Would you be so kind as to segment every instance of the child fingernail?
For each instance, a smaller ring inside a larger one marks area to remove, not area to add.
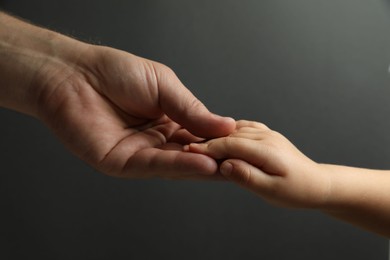
[[[220,168],[220,171],[222,175],[227,177],[230,176],[233,168],[232,164],[228,162],[225,162],[224,164],[223,162]]]
[[[183,148],[183,152],[184,151],[188,152],[189,150],[189,145],[185,145]]]

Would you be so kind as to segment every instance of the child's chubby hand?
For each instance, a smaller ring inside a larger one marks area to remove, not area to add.
[[[245,121],[238,121],[236,131],[229,136],[210,140],[205,143],[194,143],[185,148],[187,151],[205,154],[219,160],[223,160],[220,166],[220,171],[227,179],[235,182],[259,195],[264,199],[272,204],[289,207],[310,208],[319,208],[325,204],[329,195],[331,186],[331,181],[329,177],[320,170],[321,166],[310,159],[303,154],[287,139],[279,133],[271,130],[263,124],[257,122]]]

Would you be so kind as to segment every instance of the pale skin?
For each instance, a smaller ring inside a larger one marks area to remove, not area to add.
[[[146,178],[157,177],[173,179],[221,179],[218,170],[227,179],[253,191],[269,202],[282,206],[319,209],[333,216],[386,236],[390,236],[390,182],[389,171],[373,170],[315,163],[304,155],[285,138],[260,123],[241,121],[236,124],[231,118],[225,118],[212,114],[180,81],[171,69],[162,64],[111,48],[84,43],[57,33],[27,23],[0,12],[0,106],[33,116],[47,125],[73,153],[107,175],[126,178]],[[205,138],[216,138],[204,144],[194,144]],[[225,159],[219,169],[215,159]]]
[[[64,144],[68,148],[76,155],[100,171],[111,176],[129,178],[144,178],[157,177],[173,179],[219,179],[215,160],[205,155],[183,152],[183,145],[213,137],[221,137],[229,134],[235,129],[235,120],[221,117],[211,113],[180,81],[172,70],[165,65],[112,48],[88,44],[30,24],[0,12],[0,106],[33,116],[47,125]]]
[[[270,129],[262,123],[247,121],[238,121],[236,130],[228,136],[211,140],[205,143],[194,143],[184,148],[186,151],[204,154],[223,161],[220,166],[220,171],[224,177],[255,193],[268,202],[275,205],[293,208],[304,208],[320,210],[332,216],[381,235],[390,237],[390,170],[375,170],[316,163],[302,153],[287,139],[281,134]]]

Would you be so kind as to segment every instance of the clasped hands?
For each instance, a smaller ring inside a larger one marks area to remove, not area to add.
[[[40,107],[38,116],[48,125],[70,150],[100,171],[112,176],[130,178],[142,178],[157,177],[173,179],[226,179],[234,181],[276,204],[280,202],[300,206],[319,203],[323,196],[315,185],[303,188],[302,180],[313,183],[327,182],[316,176],[311,182],[309,171],[317,165],[301,153],[284,137],[260,123],[245,121],[236,122],[230,118],[224,118],[213,114],[183,86],[172,70],[162,64],[132,55],[128,53],[107,47],[88,45],[74,63],[60,63],[55,60],[50,61],[43,67],[41,76],[47,84],[39,98]],[[299,196],[318,195],[313,197],[312,202]],[[49,81],[46,75],[53,75]],[[205,143],[200,143],[206,139],[211,139]],[[224,162],[218,165],[216,160]],[[281,185],[287,186],[281,189]]]
[[[158,177],[172,179],[226,179],[254,192],[270,203],[281,206],[318,209],[330,215],[383,235],[390,236],[390,198],[389,193],[390,171],[358,168],[316,163],[300,152],[288,139],[261,123],[248,121],[236,121],[213,114],[182,84],[173,71],[166,66],[113,48],[87,44],[54,32],[34,26],[0,12],[0,106],[33,116],[44,122],[64,144],[72,152],[98,170],[108,175],[125,178],[145,178]]]

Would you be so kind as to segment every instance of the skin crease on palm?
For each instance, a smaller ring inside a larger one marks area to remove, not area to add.
[[[46,106],[40,110],[40,116],[64,142],[67,146],[79,156],[107,174],[120,177],[143,178],[158,176],[164,178],[187,179],[221,179],[220,175],[215,175],[217,168],[215,160],[205,155],[183,152],[183,145],[203,140],[203,138],[227,135],[235,128],[234,120],[213,115],[185,88],[172,71],[164,65],[107,47],[89,46],[78,59],[73,68],[54,60],[42,68],[44,75],[53,75],[53,77],[43,81],[49,86],[43,89],[50,89],[39,97],[39,103]]]
[[[111,176],[130,178],[144,178],[157,177],[175,179],[222,179],[217,173],[217,163],[211,157],[182,151],[183,145],[209,138],[226,136],[235,129],[235,121],[231,118],[220,117],[209,112],[205,106],[183,85],[173,71],[165,65],[133,55],[127,52],[108,47],[92,45],[34,25],[0,12],[0,106],[33,116],[42,121],[53,131],[69,150],[98,170]]]
[[[228,162],[235,163],[235,173],[226,178],[258,194],[271,203],[284,206],[318,208],[336,217],[385,235],[390,234],[388,221],[390,214],[386,207],[375,207],[379,204],[389,205],[387,178],[382,172],[315,164],[298,151],[288,140],[257,123],[248,126],[252,132],[236,132],[242,127],[230,118],[223,118],[212,114],[182,84],[172,70],[162,64],[141,58],[126,52],[107,47],[92,45],[31,25],[0,12],[0,106],[33,116],[44,122],[73,153],[103,173],[113,176],[127,178],[146,178],[157,177],[173,179],[201,179],[212,180],[225,179],[219,173]],[[331,176],[333,185],[332,194],[324,203],[323,189],[315,189]],[[195,142],[202,142],[213,138],[201,149],[187,150]],[[366,190],[368,199],[357,201],[357,195]],[[231,138],[243,140],[239,142],[222,141]],[[217,159],[224,159],[219,170]]]
[[[254,192],[267,201],[279,206],[317,209],[337,218],[390,238],[390,171],[359,168],[337,165],[317,163],[308,158],[283,136],[260,123],[245,121],[239,121],[214,115],[184,87],[172,70],[162,64],[138,57],[129,53],[111,48],[87,44],[54,32],[30,24],[0,12],[0,106],[33,116],[42,121],[50,128],[69,150],[101,172],[113,176],[127,178],[146,178],[157,177],[173,179],[202,179],[211,180],[226,179]]]

